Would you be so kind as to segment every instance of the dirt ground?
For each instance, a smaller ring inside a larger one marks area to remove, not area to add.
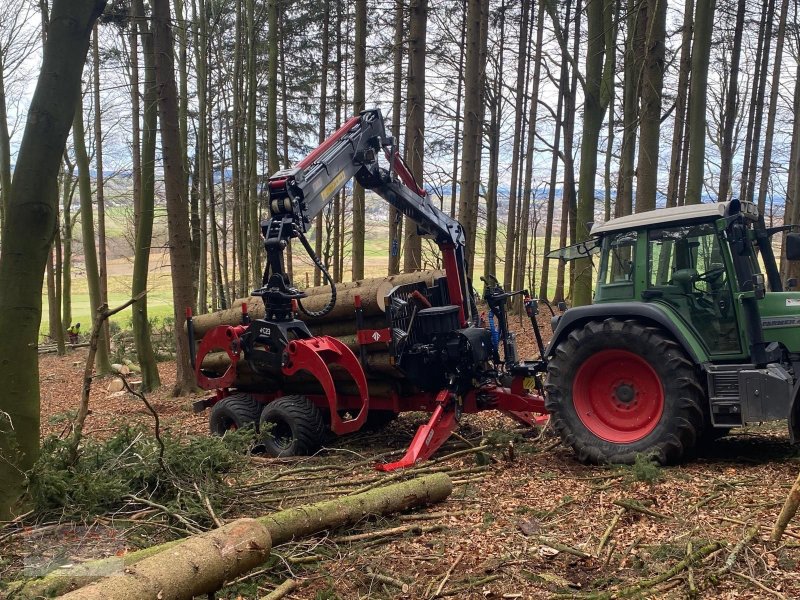
[[[367,520],[346,531],[336,531],[276,548],[270,565],[222,589],[217,598],[262,597],[290,577],[301,585],[286,598],[319,600],[339,598],[547,598],[551,597],[754,598],[800,598],[800,522],[791,526],[779,546],[769,544],[769,532],[800,467],[797,450],[790,445],[783,423],[739,430],[701,451],[693,461],[676,467],[591,467],[579,464],[548,430],[523,432],[509,419],[493,413],[465,416],[458,434],[437,456],[490,443],[492,448],[455,457],[432,467],[450,472],[456,487],[447,501],[409,515]],[[380,433],[360,433],[333,442],[316,456],[293,460],[247,459],[254,468],[240,501],[223,519],[245,514],[254,516],[290,506],[343,495],[394,476],[373,471],[371,459],[404,450],[424,415],[413,413],[401,417]],[[70,423],[62,415],[78,406],[84,351],[76,350],[65,357],[43,356],[41,363],[43,433],[66,434]],[[59,543],[72,533],[83,541],[81,555],[96,557],[133,549],[126,526],[107,517],[86,525],[59,524],[58,539],[51,532],[34,529],[22,540],[31,546]],[[114,420],[150,422],[151,418],[139,400],[125,393],[108,393],[108,381],[95,381],[86,428],[88,435],[104,437],[114,432]],[[160,368],[165,389],[148,396],[166,427],[183,435],[207,435],[207,415],[193,415],[190,398],[173,399],[168,395],[175,365],[164,362]],[[517,325],[523,357],[536,355],[525,327]],[[711,551],[688,568],[679,568],[689,552]],[[373,536],[357,541],[342,540],[343,536],[373,531]],[[759,529],[752,541],[740,544],[753,525]],[[402,525],[417,525],[399,533],[379,533]],[[303,473],[305,466],[324,468]]]

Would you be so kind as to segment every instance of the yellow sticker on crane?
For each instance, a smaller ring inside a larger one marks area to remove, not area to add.
[[[322,189],[321,195],[323,203],[327,203],[330,199],[335,193],[338,187],[344,182],[345,178],[345,173],[343,169]]]
[[[526,377],[523,381],[523,388],[529,390],[533,390],[536,386],[534,377]]]

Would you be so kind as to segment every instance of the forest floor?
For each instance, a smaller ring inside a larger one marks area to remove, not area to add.
[[[218,598],[252,598],[265,595],[289,577],[302,584],[286,598],[319,600],[339,598],[519,598],[590,597],[716,598],[800,598],[800,522],[790,527],[780,546],[768,543],[769,532],[800,467],[798,451],[790,445],[783,423],[737,430],[683,465],[663,469],[644,463],[629,467],[591,467],[580,464],[550,431],[523,431],[513,421],[494,413],[466,415],[456,436],[435,456],[446,459],[399,475],[377,473],[371,466],[376,460],[401,453],[426,415],[410,412],[377,433],[360,433],[333,441],[316,456],[281,460],[242,456],[242,471],[230,479],[232,494],[218,514],[224,521],[352,493],[358,489],[432,470],[449,471],[456,485],[448,501],[410,514],[365,520],[356,527],[277,547],[265,568],[234,582],[217,594]],[[113,513],[81,522],[34,523],[9,537],[14,552],[28,554],[58,545],[78,560],[113,555],[165,539],[181,524],[165,514],[125,505]],[[43,433],[66,435],[70,426],[63,414],[77,407],[85,352],[77,349],[65,357],[45,356],[41,360]],[[139,399],[124,393],[108,393],[108,380],[97,380],[93,387],[86,434],[100,439],[113,435],[121,422],[151,424],[151,418]],[[168,394],[175,366],[167,361],[160,366],[165,390],[148,395],[165,428],[182,437],[207,436],[207,415],[193,415],[190,398],[172,399]],[[717,541],[720,548],[667,578],[687,556]],[[140,513],[155,526],[150,530],[130,521]],[[753,525],[759,529],[751,541],[742,542]],[[523,341],[522,356],[534,356],[533,349]],[[363,533],[362,539],[350,540],[345,536]],[[530,339],[521,326],[521,340]]]

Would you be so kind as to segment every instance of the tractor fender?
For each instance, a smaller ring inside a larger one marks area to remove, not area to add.
[[[674,339],[692,359],[695,364],[700,364],[707,361],[707,357],[702,355],[702,351],[696,343],[692,344],[684,332],[675,324],[676,319],[671,317],[661,306],[640,302],[621,302],[619,303],[603,303],[571,308],[564,312],[558,320],[553,332],[553,336],[545,352],[545,357],[551,357],[559,343],[574,329],[581,326],[590,321],[600,321],[613,317],[625,319],[635,319],[643,323],[660,327],[671,335]]]

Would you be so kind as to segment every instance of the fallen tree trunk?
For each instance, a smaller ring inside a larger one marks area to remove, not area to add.
[[[373,489],[354,495],[280,511],[257,519],[269,531],[273,546],[329,529],[351,526],[369,515],[386,515],[440,502],[446,499],[452,492],[452,481],[446,473],[437,473]],[[56,571],[40,579],[23,582],[13,588],[15,598],[30,599],[43,596],[50,597],[83,587],[101,578],[100,573],[112,573],[120,559],[112,558],[83,563],[80,574]],[[182,545],[184,540],[176,540],[167,543],[133,552],[121,557],[126,570],[144,560],[153,557],[160,562],[166,558],[164,551]]]
[[[385,312],[384,300],[386,295],[394,286],[412,283],[423,282],[431,286],[438,277],[444,276],[444,271],[433,270],[401,274],[382,278],[361,280],[337,285],[337,296],[336,305],[330,313],[321,318],[307,318],[301,311],[297,317],[308,322],[313,332],[319,335],[337,335],[316,329],[323,324],[331,324],[343,321],[354,321],[354,300],[356,295],[360,296],[365,317],[381,317]],[[252,296],[235,300],[231,309],[194,317],[195,339],[200,339],[207,331],[219,325],[238,325],[241,319],[241,305],[246,302],[251,318],[264,318],[265,313],[263,303],[260,297]],[[301,301],[307,311],[318,311],[323,309],[330,299],[330,289],[327,285],[304,290],[308,297]],[[356,331],[354,325],[350,332]]]
[[[246,573],[264,562],[270,554],[271,540],[267,527],[257,520],[247,518],[234,521],[220,528],[188,538],[159,554],[143,560],[125,569],[124,573],[112,576],[61,597],[72,600],[104,600],[146,598],[157,598],[163,600],[177,600],[215,592],[227,581]]]

